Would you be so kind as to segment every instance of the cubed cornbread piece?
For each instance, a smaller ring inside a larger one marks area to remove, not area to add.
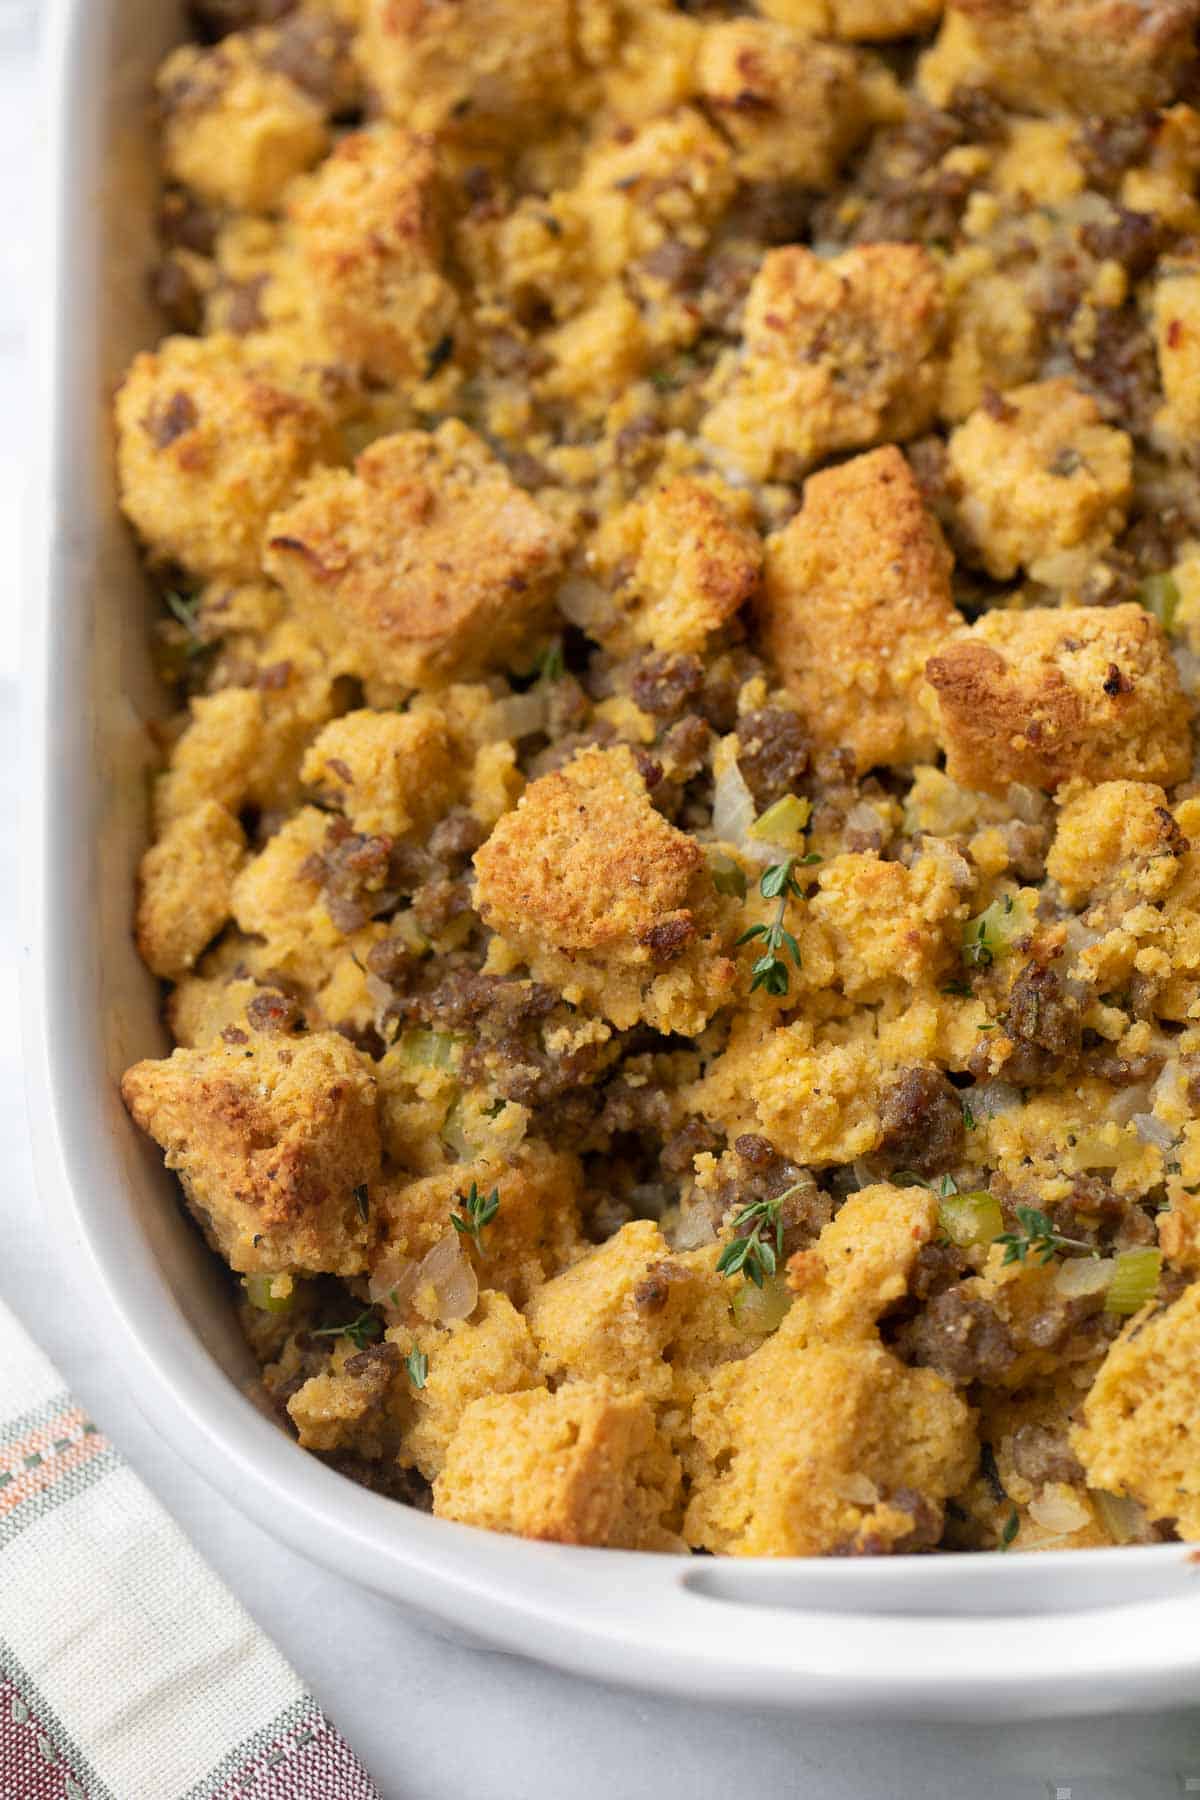
[[[637,1390],[656,1403],[671,1397],[676,1372],[672,1353],[681,1342],[698,1339],[714,1345],[729,1334],[729,1297],[722,1277],[673,1256],[654,1222],[632,1221],[533,1294],[525,1311],[544,1372],[551,1379],[604,1379],[621,1388]]]
[[[786,180],[818,191],[831,185],[842,161],[870,126],[871,119],[854,54],[839,46],[813,42],[803,34],[771,21],[741,18],[710,26],[704,33],[697,64],[696,91],[733,140],[737,170],[746,180]]]
[[[626,1549],[673,1551],[682,1545],[668,1523],[678,1500],[680,1468],[658,1433],[651,1408],[640,1395],[616,1392],[603,1382],[574,1382],[552,1395],[543,1389],[478,1399],[465,1412],[434,1485],[434,1511],[437,1516],[534,1539]]]
[[[823,745],[853,748],[859,769],[926,759],[934,749],[933,727],[920,699],[925,663],[963,622],[951,598],[952,559],[937,523],[926,508],[907,462],[898,448],[888,446],[812,476],[805,485],[803,509],[768,544],[767,568],[760,609],[762,640],[786,686],[800,704],[808,728]]]
[[[883,1552],[926,1546],[940,1534],[941,1505],[969,1478],[979,1453],[969,1409],[945,1382],[929,1369],[908,1369],[876,1342],[844,1344],[797,1343],[790,1329],[795,1307],[776,1333],[746,1360],[719,1368],[694,1403],[693,1428],[704,1461],[697,1461],[684,1529],[688,1544],[724,1554],[772,1556]]]
[[[290,211],[303,264],[312,285],[317,314],[331,344],[342,358],[377,381],[403,382],[423,375],[433,349],[453,334],[458,314],[458,298],[444,271],[444,201],[434,153],[429,143],[405,131],[383,127],[346,136],[292,203]]]
[[[649,257],[670,242],[700,248],[735,192],[737,179],[727,143],[696,107],[681,105],[635,129],[620,124],[599,139],[584,158],[577,186],[564,195],[566,214],[580,235],[585,266],[578,272],[586,287],[626,275],[631,262]]]
[[[937,1196],[925,1187],[900,1188],[879,1182],[850,1195],[811,1249],[798,1252],[789,1259],[786,1277],[801,1310],[789,1331],[820,1337],[871,1337],[878,1319],[905,1296],[919,1253],[939,1232]]]
[[[1114,891],[1131,901],[1161,899],[1178,872],[1178,858],[1187,845],[1160,786],[1145,782],[1109,781],[1069,794],[1059,815],[1055,836],[1046,863],[1047,876],[1057,883],[1068,906],[1076,907]]]
[[[813,1045],[811,1029],[802,1023],[782,1026],[744,1015],[734,1023],[728,1047],[688,1093],[689,1109],[719,1127],[731,1141],[746,1133],[761,1135],[797,1164],[816,1167],[853,1162],[877,1149],[883,1134],[880,1112],[882,1082],[889,1072],[874,1041]]]
[[[190,969],[230,916],[233,880],[244,854],[245,838],[238,821],[218,803],[208,800],[176,820],[144,855],[140,866],[136,929],[139,951],[154,974],[174,980]]]
[[[214,204],[245,211],[265,211],[275,206],[288,181],[317,162],[328,148],[329,136],[324,107],[280,67],[273,32],[229,35],[216,47],[180,46],[163,63],[157,82],[164,120],[163,159],[167,176]]]
[[[849,997],[863,1000],[878,999],[889,983],[902,982],[913,988],[939,980],[959,957],[958,925],[966,916],[967,906],[955,887],[945,862],[936,856],[920,856],[909,868],[899,862],[881,860],[875,853],[852,853],[833,856],[818,869],[817,891],[808,903],[808,917],[825,933],[838,984]]]
[[[209,798],[236,814],[249,804],[262,809],[288,807],[298,798],[304,745],[329,717],[333,707],[333,672],[328,668],[312,669],[299,659],[267,665],[268,684],[227,688],[192,698],[188,723],[172,748],[167,767],[154,788],[155,818],[161,829]]]
[[[329,722],[307,752],[301,770],[304,783],[320,790],[325,800],[336,802],[357,831],[399,837],[428,828],[462,796],[465,776],[445,722],[434,709],[403,713],[383,712],[361,709]]]
[[[606,647],[623,656],[644,645],[664,653],[702,652],[709,637],[727,623],[757,590],[762,566],[762,545],[754,530],[738,521],[715,493],[694,479],[679,477],[644,500],[633,502],[604,521],[588,552],[589,567],[610,589],[614,619],[595,628]]]
[[[502,819],[475,857],[477,910],[527,962],[536,979],[547,982],[574,1004],[586,1003],[624,1030],[640,1019],[660,1030],[693,1033],[701,1029],[729,992],[736,970],[722,948],[715,893],[697,840],[673,827],[654,809],[630,749],[585,750],[563,769],[540,777],[527,788],[516,809]]]
[[[943,11],[943,0],[755,0],[755,9],[766,17],[807,33],[851,40],[869,41],[906,36],[927,30],[937,21]]]
[[[323,1032],[297,1037],[248,1031],[243,1041],[220,1041],[203,1050],[176,1049],[169,1059],[136,1063],[122,1080],[122,1095],[136,1123],[163,1147],[168,1167],[178,1171],[187,1201],[213,1247],[239,1272],[305,1271],[352,1275],[366,1268],[367,1229],[353,1190],[376,1179],[381,1164],[375,1085],[369,1063],[339,1034]]]
[[[395,1404],[400,1355],[393,1347],[375,1344],[356,1352],[350,1339],[337,1339],[329,1368],[307,1379],[287,1400],[287,1411],[303,1448],[319,1452],[348,1451],[372,1460],[396,1454],[403,1403]]]
[[[772,250],[765,256],[746,301],[743,351],[716,371],[710,389],[716,402],[701,422],[701,435],[744,474],[758,478],[794,478],[826,455],[916,435],[933,420],[940,383],[946,310],[941,272],[932,257],[918,245],[879,243],[854,248],[829,261],[798,245]]]
[[[1195,29],[1200,16],[1198,0],[948,0],[941,36],[919,66],[920,87],[935,105],[945,105],[957,89],[981,88],[1023,111],[1127,116],[1165,105],[1181,90],[1195,65]]]
[[[1158,365],[1165,401],[1155,420],[1155,432],[1170,449],[1191,449],[1200,435],[1200,261],[1165,261],[1159,265],[1153,290],[1152,313]]]
[[[462,136],[489,138],[528,131],[533,120],[548,110],[562,110],[569,102],[576,71],[573,0],[479,0],[365,0],[356,49],[365,78],[388,117],[415,130],[433,132],[450,125]]]
[[[567,1150],[555,1150],[539,1140],[529,1138],[504,1158],[489,1157],[447,1168],[414,1181],[392,1180],[378,1194],[376,1208],[380,1238],[372,1254],[372,1273],[377,1286],[395,1282],[398,1258],[418,1261],[453,1229],[452,1216],[467,1218],[465,1197],[474,1183],[478,1193],[488,1195],[494,1188],[499,1202],[494,1218],[482,1231],[480,1243],[460,1234],[458,1242],[475,1267],[480,1286],[502,1292],[516,1305],[524,1308],[541,1286],[568,1265],[585,1248],[579,1216],[583,1182],[579,1160]]]
[[[404,1435],[399,1454],[403,1465],[414,1466],[431,1481],[443,1467],[448,1447],[468,1407],[479,1398],[535,1389],[545,1384],[538,1370],[536,1349],[525,1320],[504,1294],[487,1290],[481,1293],[476,1311],[469,1320],[458,1320],[431,1338],[424,1387],[411,1393],[412,1423]],[[404,1349],[409,1333],[395,1330],[388,1335]]]
[[[1171,1521],[1184,1541],[1200,1539],[1200,1388],[1195,1375],[1200,1362],[1200,1282],[1193,1282],[1173,1303],[1131,1323],[1106,1356],[1084,1403],[1082,1424],[1073,1435],[1073,1445],[1092,1487],[1137,1499],[1152,1520]]]
[[[329,418],[305,398],[278,385],[242,339],[226,333],[203,338],[170,337],[154,352],[136,356],[117,394],[118,468],[122,507],[157,562],[175,562],[194,575],[250,581],[259,574],[263,534],[267,521],[316,460],[337,461],[339,451]]]
[[[243,865],[233,884],[232,911],[240,932],[260,940],[255,965],[314,991],[329,977],[345,945],[345,934],[330,915],[323,892],[321,859],[329,840],[331,816],[310,805],[293,813],[260,851]],[[386,857],[383,868],[370,874],[380,889],[386,877]]]
[[[453,419],[431,433],[412,431],[377,440],[358,458],[354,472],[327,470],[312,477],[291,507],[270,520],[267,567],[321,629],[348,639],[357,657],[357,673],[410,687],[463,675],[503,662],[548,612],[551,587],[566,549],[563,530],[515,484],[477,436]]]
[[[1132,441],[1126,433],[1104,424],[1096,401],[1063,377],[1014,389],[981,406],[951,434],[947,464],[962,530],[990,575],[1007,579],[1023,566],[1036,581],[1070,590],[1078,587],[1098,555],[1108,548],[1122,528],[1132,489]]]
[[[939,734],[951,779],[986,792],[1001,792],[1012,780],[1052,791],[1074,775],[1095,783],[1122,778],[1169,786],[1185,777],[1191,765],[1188,707],[1160,623],[1138,604],[1119,606],[988,611],[966,634],[927,664],[926,677],[936,696]]]

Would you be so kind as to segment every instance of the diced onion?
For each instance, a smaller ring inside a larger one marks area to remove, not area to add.
[[[1105,1303],[1105,1312],[1119,1316],[1131,1316],[1155,1296],[1158,1287],[1162,1262],[1162,1253],[1157,1247],[1141,1246],[1120,1253],[1116,1259]]]
[[[494,702],[487,712],[484,723],[485,734],[490,741],[520,739],[545,730],[548,718],[549,695],[544,687],[536,687],[525,693],[513,695]]]
[[[970,1089],[970,1107],[975,1118],[994,1118],[1018,1108],[1023,1104],[1020,1090],[1012,1084],[999,1079],[993,1079]]]
[[[679,1221],[672,1235],[672,1248],[682,1252],[704,1247],[716,1241],[718,1234],[717,1225],[707,1205],[702,1200],[681,1213]]]
[[[756,816],[755,802],[735,759],[731,759],[714,780],[713,834],[717,839],[735,846],[748,857],[759,862],[770,862],[773,853],[769,848],[751,838],[750,831]]]
[[[459,1234],[451,1230],[433,1246],[420,1263],[419,1284],[431,1282],[438,1297],[438,1316],[440,1323],[468,1317],[478,1301],[478,1283],[473,1266],[464,1252]]]
[[[1028,1510],[1031,1518],[1044,1530],[1066,1535],[1079,1531],[1091,1522],[1089,1510],[1080,1497],[1061,1485],[1051,1487],[1029,1503]]]
[[[585,631],[597,625],[602,625],[611,615],[612,611],[608,596],[599,584],[583,576],[572,576],[562,583],[557,595],[557,607],[568,621]]]
[[[1112,1280],[1114,1265],[1111,1259],[1080,1257],[1061,1262],[1055,1272],[1054,1285],[1057,1292],[1065,1298],[1080,1298],[1104,1291]]]
[[[387,1311],[401,1316],[406,1313],[414,1297],[424,1285],[433,1285],[437,1298],[439,1322],[468,1317],[478,1300],[478,1284],[473,1267],[463,1252],[458,1234],[452,1230],[435,1244],[420,1262],[395,1253],[386,1255],[378,1261],[369,1279],[368,1294],[373,1304],[379,1304]]]
[[[455,1154],[461,1160],[469,1160],[478,1153],[478,1146],[468,1135],[465,1128],[461,1097],[457,1097],[448,1108],[442,1125],[440,1135],[443,1141]]]
[[[1132,1122],[1140,1138],[1145,1142],[1152,1145],[1165,1153],[1174,1146],[1177,1136],[1176,1130],[1151,1113],[1139,1112],[1132,1115]]]
[[[1103,1490],[1091,1490],[1090,1495],[1102,1524],[1116,1543],[1123,1544],[1140,1539],[1145,1529],[1145,1516],[1139,1503],[1132,1499]]]

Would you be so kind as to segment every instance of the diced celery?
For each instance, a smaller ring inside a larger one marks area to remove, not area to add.
[[[296,1289],[291,1277],[286,1275],[254,1274],[243,1277],[243,1285],[248,1299],[253,1306],[261,1310],[273,1313],[283,1313],[290,1309],[296,1297]]]
[[[1090,1495],[1102,1524],[1116,1543],[1123,1544],[1133,1541],[1140,1533],[1145,1525],[1144,1516],[1138,1503],[1131,1499],[1098,1489],[1092,1489]]]
[[[1141,604],[1155,615],[1168,634],[1172,632],[1181,596],[1176,581],[1169,572],[1148,576],[1138,586],[1137,597]]]
[[[766,1277],[761,1288],[748,1281],[737,1291],[732,1303],[733,1318],[741,1330],[756,1334],[766,1335],[776,1330],[790,1308],[793,1296],[781,1274]]]
[[[459,1040],[454,1034],[439,1032],[423,1027],[416,1027],[405,1032],[399,1046],[403,1060],[415,1066],[425,1066],[445,1068],[450,1066]]]
[[[467,1134],[462,1099],[460,1095],[452,1102],[445,1116],[440,1133],[443,1142],[462,1160],[470,1160],[478,1154],[479,1147]]]
[[[1015,943],[1029,932],[1033,922],[1026,904],[1020,897],[1004,894],[991,903],[984,911],[968,920],[963,928],[961,954],[966,967],[986,968],[1009,954]]]
[[[1121,1252],[1115,1259],[1114,1270],[1105,1301],[1105,1311],[1110,1314],[1129,1317],[1154,1297],[1158,1287],[1163,1253],[1156,1247],[1144,1246]]]
[[[747,891],[747,880],[744,872],[738,863],[731,857],[723,853],[718,853],[711,858],[710,871],[714,887],[719,894],[744,899]]]
[[[985,1190],[973,1190],[966,1192],[948,1195],[939,1200],[938,1213],[940,1227],[953,1244],[961,1248],[990,1244],[1004,1229],[1002,1210],[999,1201]]]
[[[756,840],[774,844],[786,849],[797,850],[803,847],[803,833],[812,813],[811,802],[789,793],[766,809],[749,828],[749,835]]]

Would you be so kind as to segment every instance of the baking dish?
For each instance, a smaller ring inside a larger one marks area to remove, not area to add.
[[[43,1193],[102,1332],[128,1366],[130,1385],[154,1423],[196,1469],[269,1531],[356,1581],[490,1643],[603,1679],[681,1695],[826,1714],[982,1719],[1185,1704],[1200,1691],[1200,1569],[1185,1546],[1049,1554],[756,1564],[571,1549],[488,1535],[402,1508],[342,1479],[299,1450],[248,1397],[254,1369],[241,1342],[221,1272],[181,1213],[155,1150],[129,1125],[116,1092],[117,1074],[137,1057],[165,1049],[156,985],[138,962],[128,926],[133,873],[144,840],[146,719],[161,708],[148,661],[149,600],[113,499],[105,414],[112,386],[132,351],[158,334],[142,294],[153,202],[146,101],[152,66],[181,27],[181,9],[158,0],[55,0],[49,15],[50,131],[42,457],[35,491],[41,553],[28,625],[25,1010],[35,1146]]]

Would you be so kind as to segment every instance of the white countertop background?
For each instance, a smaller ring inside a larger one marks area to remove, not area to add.
[[[726,1800],[1056,1800],[1161,1800],[1200,1792],[1200,1712],[1137,1718],[953,1728],[824,1724],[629,1695],[555,1673],[505,1654],[463,1648],[429,1633],[394,1608],[275,1544],[186,1468],[143,1421],[48,1236],[33,1182],[25,1119],[17,1023],[18,729],[23,485],[31,428],[27,323],[37,296],[30,218],[38,24],[45,0],[0,0],[0,1172],[0,1291],[100,1424],[300,1672],[371,1770],[388,1800]],[[130,1795],[126,1800],[176,1800],[168,1795]]]

